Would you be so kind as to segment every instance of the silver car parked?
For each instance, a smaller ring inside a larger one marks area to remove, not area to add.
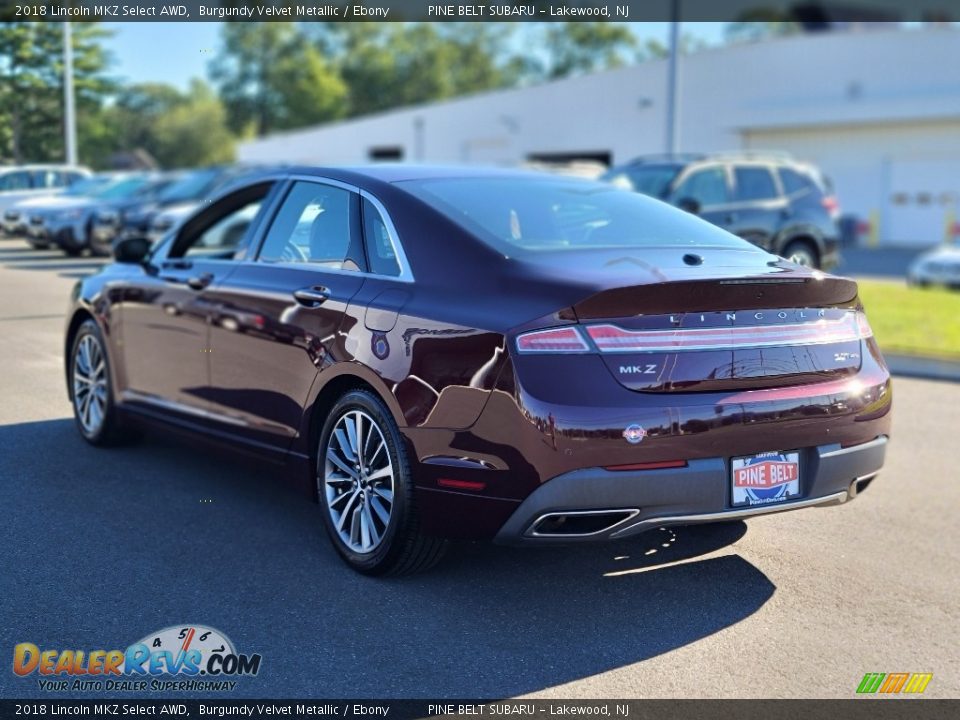
[[[47,164],[36,164],[0,168],[0,229],[7,235],[22,235],[26,230],[27,218],[26,213],[16,207],[22,201],[59,194],[74,183],[91,175],[88,169],[76,166]]]

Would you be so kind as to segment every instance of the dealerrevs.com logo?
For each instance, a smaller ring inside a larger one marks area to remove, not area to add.
[[[29,642],[19,643],[14,647],[13,672],[22,678],[36,676],[41,690],[56,691],[227,691],[235,689],[237,677],[258,675],[262,655],[239,653],[229,638],[215,629],[199,625],[170,626],[147,636],[123,650],[46,649]]]

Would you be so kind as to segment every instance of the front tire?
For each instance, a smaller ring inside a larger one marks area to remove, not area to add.
[[[69,374],[70,394],[77,426],[84,439],[92,445],[101,446],[119,444],[132,436],[121,426],[110,380],[110,363],[103,337],[97,324],[91,319],[84,322],[77,331],[72,344],[69,360]]]
[[[400,433],[388,409],[378,397],[366,390],[353,390],[342,396],[329,413],[320,436],[317,457],[317,494],[326,531],[340,556],[352,569],[367,575],[400,575],[426,570],[440,560],[446,545],[444,541],[421,534],[409,462]]]

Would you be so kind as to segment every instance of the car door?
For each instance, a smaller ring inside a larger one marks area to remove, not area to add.
[[[681,174],[677,179],[669,196],[670,202],[679,207],[689,210],[711,223],[727,229],[734,219],[731,209],[731,192],[730,181],[727,167],[720,162],[706,166],[698,165]]]
[[[764,164],[738,164],[733,167],[733,203],[730,207],[732,221],[727,229],[741,237],[760,247],[770,250],[780,226],[789,214],[789,202],[783,195],[774,174],[769,166]]]
[[[271,188],[271,182],[243,188],[223,198],[189,220],[173,239],[164,244],[152,260],[148,270],[130,283],[122,298],[121,315],[123,357],[123,400],[132,405],[148,406],[156,412],[210,418],[210,393],[209,370],[210,347],[209,328],[217,309],[210,296],[219,283],[231,273],[245,254]]]
[[[299,432],[308,395],[320,369],[343,358],[337,357],[337,339],[349,302],[363,284],[365,266],[359,216],[359,196],[355,188],[334,182],[303,178],[291,181],[285,189],[278,210],[259,240],[259,250],[251,261],[242,263],[210,296],[218,308],[211,326],[211,398],[214,412],[235,425],[234,431],[252,441],[285,450]]]

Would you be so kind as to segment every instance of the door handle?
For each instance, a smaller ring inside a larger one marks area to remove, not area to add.
[[[214,276],[210,273],[204,273],[200,275],[188,278],[186,283],[191,289],[198,290],[204,290],[212,281]]]
[[[299,304],[309,308],[320,307],[329,297],[329,292],[326,288],[317,286],[299,289],[293,292],[293,296]]]

